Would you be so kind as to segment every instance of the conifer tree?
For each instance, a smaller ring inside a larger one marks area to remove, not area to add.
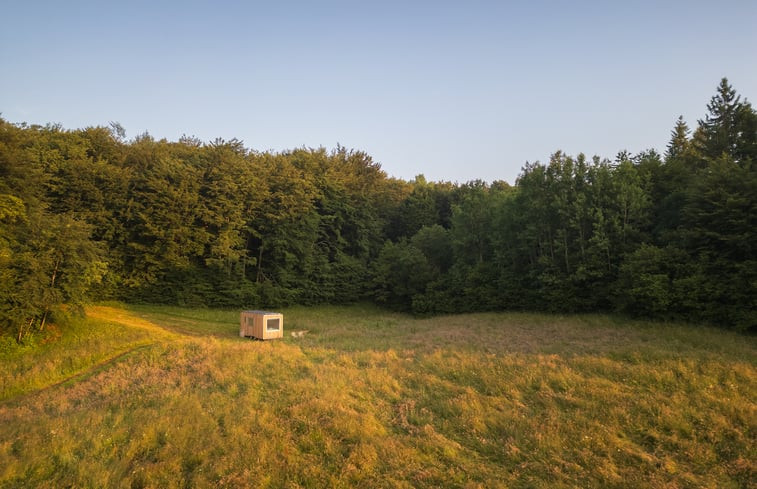
[[[687,151],[690,145],[690,130],[683,118],[683,116],[679,116],[679,117],[674,128],[671,132],[671,138],[668,144],[666,154],[666,159],[670,159],[681,156]]]
[[[757,114],[747,100],[742,102],[740,97],[729,83],[727,78],[723,78],[715,95],[707,106],[708,112],[704,120],[699,120],[699,127],[695,136],[696,143],[703,156],[711,160],[715,160],[724,154],[732,158],[734,162],[742,166],[746,165],[746,161],[752,161],[757,153]]]

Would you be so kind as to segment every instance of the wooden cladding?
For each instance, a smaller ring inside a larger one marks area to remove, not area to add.
[[[240,316],[240,337],[249,337],[264,340],[279,338],[283,338],[283,315],[279,313],[263,311],[243,311]]]

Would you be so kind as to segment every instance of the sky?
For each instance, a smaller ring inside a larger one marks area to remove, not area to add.
[[[749,102],[757,98],[757,0],[558,1],[411,1],[291,1],[70,1],[0,0],[0,117],[13,123],[58,124],[70,129],[121,123],[130,139],[146,132],[158,139],[176,140],[185,134],[205,141],[236,138],[255,151],[342,146],[368,153],[390,176],[410,180],[420,174],[433,181],[505,180],[513,184],[526,162],[547,162],[554,151],[612,158],[622,149],[635,153],[651,148],[663,152],[679,114],[694,128],[724,75]]]

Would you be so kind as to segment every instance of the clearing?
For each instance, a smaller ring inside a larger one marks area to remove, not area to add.
[[[5,345],[0,350],[0,487],[121,487],[125,488],[246,487],[688,487],[757,488],[757,339],[725,331],[674,324],[636,322],[603,315],[474,314],[420,319],[367,306],[284,309],[285,339],[265,343],[238,338],[239,311],[115,305],[88,308],[88,319],[71,319],[52,341],[32,349]],[[309,330],[305,337],[291,338],[293,330]]]

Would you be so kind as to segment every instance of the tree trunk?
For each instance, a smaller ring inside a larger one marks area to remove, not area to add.
[[[567,235],[567,231],[564,231],[563,241],[564,243],[564,254],[566,270],[566,271],[569,275],[571,271],[570,269],[569,256],[568,246]]]
[[[261,282],[262,270],[262,263],[263,245],[261,241],[261,245],[259,251],[258,261],[257,266],[257,270],[256,283],[260,283]]]
[[[55,262],[54,269],[52,273],[51,280],[51,288],[55,287],[55,283],[57,276],[57,274],[61,260],[58,257]]]
[[[46,324],[46,319],[48,315],[49,310],[47,308],[44,312],[42,319],[40,324],[39,331],[43,331],[44,328]]]
[[[21,341],[25,335],[24,334],[24,328],[23,323],[19,329],[17,339],[17,343],[21,343]],[[28,325],[26,329],[29,330],[31,327],[34,321],[34,317],[33,316],[30,320]]]

